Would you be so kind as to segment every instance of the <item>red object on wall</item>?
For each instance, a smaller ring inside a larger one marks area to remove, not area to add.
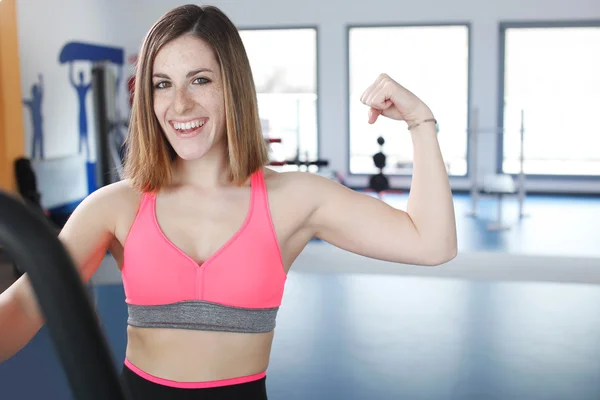
[[[135,77],[133,74],[128,80],[129,101],[130,108],[131,106],[132,108],[134,94],[135,84]]]
[[[134,94],[135,84],[135,75],[131,75],[133,76],[130,76],[127,82],[129,95],[129,103],[130,107],[132,107]],[[128,63],[134,67],[137,62],[138,56],[137,54],[133,54],[129,56],[128,57]]]

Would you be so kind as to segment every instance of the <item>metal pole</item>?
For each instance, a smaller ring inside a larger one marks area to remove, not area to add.
[[[508,230],[510,229],[510,225],[503,223],[503,205],[502,200],[503,202],[504,193],[498,193],[497,206],[497,220],[495,223],[491,223],[486,226],[489,231],[497,231]]]
[[[477,163],[478,143],[478,131],[479,127],[478,108],[473,108],[471,115],[471,119],[468,130],[468,138],[470,142],[469,150],[470,156],[469,167],[471,171],[471,177],[470,182],[471,186],[470,190],[471,202],[471,211],[466,215],[474,217],[478,215],[478,211],[479,189],[477,179],[477,171],[478,167]]]
[[[301,100],[297,99],[295,100],[296,106],[296,147],[297,145],[296,154],[296,160],[298,161],[300,160],[301,148],[301,137],[300,126],[301,122],[300,113],[300,101]],[[306,166],[307,171],[308,170],[308,166]],[[307,161],[309,160],[305,160],[303,161]],[[301,169],[300,166],[299,169]]]
[[[119,381],[108,345],[100,329],[88,294],[83,285],[72,259],[57,237],[49,222],[22,202],[0,191],[0,239],[8,256],[26,273],[30,279],[59,358],[65,369],[69,383],[75,398],[79,400],[123,400],[127,399]],[[47,397],[51,398],[52,394],[48,392]]]
[[[526,194],[525,184],[524,161],[524,110],[521,110],[521,115],[520,138],[520,170],[518,178],[519,190],[518,194],[519,216],[519,220],[526,216],[524,212],[524,202]]]

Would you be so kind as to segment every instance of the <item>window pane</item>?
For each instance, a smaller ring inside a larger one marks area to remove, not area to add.
[[[311,27],[301,29],[285,29],[241,30],[240,33],[248,54],[257,90],[259,112],[265,137],[282,139],[282,144],[271,144],[271,159],[279,161],[294,159],[298,156],[301,160],[317,158],[318,152],[317,119],[317,64],[316,60],[317,32]],[[297,169],[291,165],[274,169],[285,170]]]
[[[510,28],[505,31],[505,68],[504,103],[503,172],[517,174],[520,170],[520,137],[521,109],[524,113],[524,173],[529,174],[560,175],[600,175],[600,130],[595,120],[600,104],[600,27],[561,27],[555,28]]]
[[[368,125],[367,108],[360,101],[360,96],[379,74],[384,72],[418,96],[432,109],[439,124],[439,142],[450,175],[465,175],[467,170],[468,79],[468,26],[409,26],[405,27],[369,27],[351,28],[349,33],[350,81],[350,174],[372,174],[378,172],[371,157],[380,150],[376,137],[382,136],[386,141],[383,151],[387,156],[387,166],[384,172],[389,175],[410,173],[412,168],[413,152],[412,142],[405,123],[382,118],[373,125]]]

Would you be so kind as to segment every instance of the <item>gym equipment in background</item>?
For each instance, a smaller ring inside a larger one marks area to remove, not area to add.
[[[270,161],[268,165],[275,166],[282,166],[286,165],[303,166],[307,167],[310,166],[325,167],[329,165],[329,160],[307,160],[291,159],[293,160],[275,161]]]
[[[385,143],[384,137],[377,137],[377,141],[380,146],[380,151],[373,156],[373,161],[377,169],[379,169],[379,173],[371,176],[369,182],[369,188],[379,195],[380,197],[385,191],[389,190],[389,181],[387,177],[383,174],[383,170],[386,165],[386,156],[383,152],[383,146]]]
[[[280,166],[291,165],[299,167],[303,166],[304,167],[314,166],[321,167],[327,167],[330,161],[321,159],[310,160],[307,155],[304,160],[301,159],[299,149],[297,148],[295,157],[291,159],[283,160],[273,160],[269,162],[269,165],[274,166]],[[264,138],[269,147],[272,144],[282,144],[282,138]]]
[[[14,160],[15,179],[17,183],[17,190],[22,199],[34,210],[42,214],[43,216],[52,219],[50,213],[43,209],[41,202],[41,195],[38,189],[36,176],[31,164],[31,160],[23,157]],[[13,267],[13,272],[16,279],[24,273],[15,262],[10,262]],[[2,245],[0,243],[0,255],[2,255],[3,251]]]
[[[344,185],[344,180],[342,175],[336,171],[328,169],[329,165],[329,160],[321,159],[316,159],[310,160],[307,155],[304,160],[300,159],[299,153],[297,150],[295,158],[286,160],[271,160],[268,165],[273,166],[296,166],[298,170],[304,170],[308,171],[311,166],[317,167],[317,169],[310,172],[320,175]],[[282,138],[265,138],[266,143],[270,146],[272,144],[282,144]]]
[[[96,178],[98,187],[102,187],[122,179],[123,173],[122,167],[124,158],[124,146],[128,121],[120,117],[119,107],[117,105],[117,91],[120,78],[114,71],[110,64],[105,62],[96,62],[92,69],[92,82],[97,139],[96,154]]]
[[[485,175],[482,182],[480,184],[477,169],[479,137],[483,135],[501,135],[505,133],[505,129],[501,127],[496,127],[487,129],[479,127],[479,118],[478,109],[474,108],[471,112],[471,120],[469,125],[468,136],[470,142],[469,147],[469,165],[471,182],[470,191],[472,202],[470,212],[466,215],[474,217],[478,216],[478,206],[479,198],[482,193],[497,197],[497,210],[496,221],[488,224],[487,229],[492,231],[505,230],[510,229],[510,225],[503,222],[503,198],[507,195],[517,195],[518,203],[518,219],[521,220],[528,215],[524,211],[524,202],[526,197],[524,163],[524,138],[525,134],[524,115],[524,110],[521,110],[519,136],[520,134],[519,172],[516,177],[516,184],[515,178],[508,174],[494,173]]]

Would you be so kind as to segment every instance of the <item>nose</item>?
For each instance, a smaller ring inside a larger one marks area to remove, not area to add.
[[[174,111],[179,114],[183,114],[187,111],[192,108],[192,104],[193,102],[191,98],[190,94],[186,88],[183,88],[176,90],[175,94],[174,105]]]

